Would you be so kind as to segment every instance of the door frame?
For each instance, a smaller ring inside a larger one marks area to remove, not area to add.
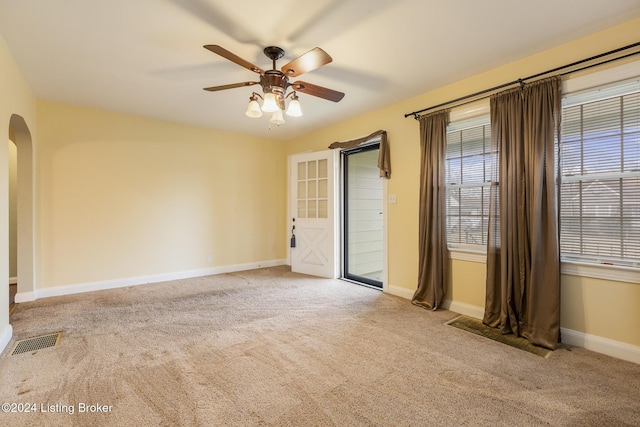
[[[336,232],[336,237],[335,241],[336,249],[335,255],[336,261],[336,276],[343,280],[347,280],[342,277],[344,269],[342,252],[343,248],[342,240],[343,232],[342,226],[343,222],[342,212],[343,190],[342,174],[343,168],[341,150],[334,150],[334,223]],[[389,244],[388,225],[389,204],[388,185],[388,179],[383,178],[383,255],[382,292],[389,292],[388,268],[389,262],[389,253],[388,248]],[[287,227],[283,238],[285,242],[287,250],[286,264],[291,266],[291,255],[290,240],[293,223],[291,214],[292,202],[292,193],[291,189],[292,175],[292,157],[299,154],[312,153],[312,149],[307,151],[288,155],[287,164],[287,180],[286,221]],[[379,142],[379,139],[373,139],[371,143]]]
[[[344,215],[345,209],[344,203],[345,197],[345,184],[344,180],[345,172],[345,167],[343,151],[349,151],[349,149],[340,151],[340,159],[339,174],[340,178],[339,187],[339,191],[336,197],[339,198],[340,222],[340,278],[344,280],[387,292],[389,288],[388,271],[388,245],[389,241],[388,234],[388,179],[382,178],[383,182],[382,208],[383,216],[383,260],[382,265],[383,269],[382,276],[382,288],[353,280],[345,277],[345,259],[346,253],[344,235],[345,237],[345,219]],[[375,138],[360,145],[359,148],[365,148],[371,145],[380,144],[380,138]]]
[[[340,208],[341,250],[341,277],[342,279],[370,286],[375,289],[383,289],[385,281],[383,276],[379,281],[348,272],[348,263],[349,259],[348,242],[349,231],[348,222],[348,168],[349,163],[348,159],[350,155],[369,151],[380,150],[380,139],[375,139],[364,144],[348,149],[343,149],[340,153],[340,198],[341,204]],[[382,183],[383,194],[381,195],[382,203],[383,226],[382,230],[383,244],[382,272],[384,277],[385,267],[385,261],[384,254],[386,245],[384,240],[386,235],[384,226],[385,216],[385,199],[384,188],[385,180]]]

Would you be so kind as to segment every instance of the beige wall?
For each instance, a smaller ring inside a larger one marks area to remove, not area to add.
[[[39,230],[40,258],[38,275],[41,288],[187,271],[286,258],[285,245],[281,237],[285,233],[286,185],[286,158],[282,142],[181,125],[121,114],[42,101],[37,101],[37,124],[40,137],[39,163],[40,213],[42,220]]]
[[[9,278],[17,278],[17,147],[13,141],[9,141],[8,144],[9,176]]]
[[[35,97],[26,83],[1,36],[0,38],[0,132],[5,135],[5,141],[9,136],[9,125],[12,115],[18,115],[23,118],[26,124],[32,131],[35,124]],[[9,211],[8,202],[9,176],[8,171],[9,159],[8,150],[2,149],[0,153],[0,280],[0,340],[6,337],[10,330],[8,311],[8,289],[9,267],[8,257],[9,239]]]
[[[392,176],[388,184],[388,193],[397,195],[397,204],[388,204],[388,260],[389,289],[399,294],[410,295],[417,285],[417,246],[419,183],[419,125],[413,118],[404,118],[404,114],[524,77],[594,55],[637,42],[640,38],[640,18],[610,29],[546,51],[530,57],[449,85],[400,103],[338,124],[290,142],[287,147],[287,155],[310,150],[324,150],[331,142],[352,139],[379,129],[387,129],[391,148]],[[637,320],[640,303],[640,284],[622,284],[611,281],[596,281],[588,279],[573,279],[563,276],[562,326],[586,333],[634,345],[640,345],[640,324]],[[485,270],[482,264],[452,259],[452,274],[447,297],[459,303],[482,307],[484,303],[484,288]],[[606,319],[610,318],[634,320],[615,327]],[[635,302],[616,305],[602,305],[598,301],[620,302],[624,300]],[[583,295],[581,300],[572,302],[574,295]]]
[[[486,267],[484,263],[471,262],[454,259],[452,259],[450,263],[451,270],[449,287],[446,292],[446,299],[476,307],[484,307],[485,301],[485,287]]]
[[[562,297],[561,302],[562,326],[575,331],[584,331],[593,335],[631,344],[640,347],[640,283],[628,283],[568,275],[562,275]]]

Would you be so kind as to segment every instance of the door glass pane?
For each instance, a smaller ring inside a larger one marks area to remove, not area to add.
[[[306,199],[306,185],[305,181],[299,181],[298,184],[298,196],[297,194],[298,199]]]
[[[382,287],[383,257],[383,208],[382,191],[383,182],[379,175],[377,164],[379,149],[375,149],[346,154],[346,186],[344,193],[346,207],[344,217],[346,231],[344,239],[345,266],[344,277],[374,286]]]
[[[328,218],[327,200],[318,200],[318,218]]]
[[[317,197],[316,186],[316,182],[315,180],[311,180],[309,181],[308,182],[308,197],[309,199],[313,199]]]
[[[322,179],[318,180],[318,193],[317,197],[320,198],[327,198],[327,180],[325,179]]]
[[[307,175],[306,172],[306,162],[299,162],[298,165],[298,179],[301,180],[305,180]]]
[[[315,179],[316,177],[316,161],[309,161],[308,164],[308,178],[311,179]]]
[[[318,161],[318,178],[327,178],[327,159],[323,159]]]
[[[304,200],[299,200],[298,203],[297,216],[300,218],[306,218],[306,201]]]
[[[308,203],[308,218],[315,218],[317,217],[316,200],[309,200]]]

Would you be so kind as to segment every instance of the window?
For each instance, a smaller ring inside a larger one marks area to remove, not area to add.
[[[482,249],[486,249],[489,206],[489,196],[491,168],[491,144],[489,115],[474,119],[451,124],[447,130],[446,178],[447,193],[446,197],[447,235],[447,242],[450,248],[478,247]]]
[[[563,262],[577,261],[581,264],[565,264],[563,268],[583,264],[609,264],[627,267],[640,267],[640,77],[640,61],[569,79],[563,82],[562,132],[557,147],[557,170],[559,182],[560,235],[561,257]],[[447,182],[447,241],[450,249],[480,251],[486,250],[489,204],[489,194],[492,158],[489,111],[488,102],[484,109],[460,114],[455,110],[451,113],[451,123],[447,130],[446,178]],[[575,272],[581,275],[585,273],[584,266]],[[600,277],[594,269],[587,274]],[[632,282],[636,283],[637,279],[634,275]]]
[[[588,91],[565,98],[563,102],[561,139],[559,145],[561,253],[564,260],[640,266],[640,81],[636,80],[611,87]]]

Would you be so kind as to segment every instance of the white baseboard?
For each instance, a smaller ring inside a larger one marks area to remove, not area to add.
[[[565,328],[561,328],[561,336],[562,342],[568,344],[620,359],[640,364],[640,347],[581,332]]]
[[[455,312],[479,319],[482,319],[484,315],[484,308],[482,307],[460,302],[449,300],[444,300],[440,308]],[[390,294],[411,300],[415,292],[416,291],[405,288],[389,285],[387,291]]]
[[[112,289],[145,284],[198,277],[242,271],[260,268],[278,266],[287,264],[285,259],[279,259],[266,261],[215,267],[171,273],[162,274],[101,281],[36,289],[32,292],[27,292],[17,293],[15,299],[16,303],[32,301],[43,298],[68,295],[89,292]]]
[[[16,277],[10,277],[9,279],[9,283],[10,285],[17,284],[18,280],[18,278]]]
[[[0,335],[0,353],[2,353],[10,341],[12,337],[12,325],[8,324],[4,329]]]
[[[452,311],[457,313],[462,314],[479,319],[482,319],[484,315],[484,308],[482,307],[460,302],[449,300],[444,300],[440,308]],[[410,300],[413,298],[415,291],[406,288],[389,285],[387,291],[390,294],[395,295]]]
[[[415,292],[415,290],[411,290],[406,288],[394,286],[392,285],[388,285],[386,292],[392,295],[398,296],[406,299],[411,300],[412,299]]]

